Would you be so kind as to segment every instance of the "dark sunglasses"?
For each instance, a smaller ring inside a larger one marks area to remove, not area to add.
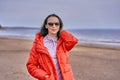
[[[61,24],[57,22],[55,23],[46,23],[50,26],[54,26],[52,25],[58,26]]]

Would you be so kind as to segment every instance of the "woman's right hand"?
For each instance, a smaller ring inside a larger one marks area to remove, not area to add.
[[[47,74],[45,76],[45,80],[49,80],[50,76],[51,75]]]
[[[48,78],[51,77],[47,74],[46,73],[45,78]]]

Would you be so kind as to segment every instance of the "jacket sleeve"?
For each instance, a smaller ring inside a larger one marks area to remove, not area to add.
[[[60,36],[63,40],[64,41],[64,45],[65,47],[68,51],[72,49],[75,45],[76,44],[78,43],[78,39],[75,37],[70,33],[65,30],[62,30]]]
[[[42,80],[46,77],[44,77],[47,73],[43,70],[40,68],[38,61],[38,55],[35,49],[35,44],[34,42],[32,49],[31,49],[29,58],[27,64],[26,64],[28,72],[34,77],[41,80],[42,78]]]

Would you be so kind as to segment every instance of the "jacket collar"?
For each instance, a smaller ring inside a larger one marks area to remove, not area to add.
[[[43,42],[44,36],[43,36],[39,33],[37,33],[35,38],[36,48],[37,51],[43,53],[47,53],[48,54],[47,48],[45,47]],[[60,43],[61,45],[62,39],[60,38],[58,39],[56,38],[52,40],[57,41],[57,47],[59,47]]]

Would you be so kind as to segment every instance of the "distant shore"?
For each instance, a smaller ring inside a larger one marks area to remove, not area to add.
[[[0,27],[0,30],[2,30],[6,28]]]

